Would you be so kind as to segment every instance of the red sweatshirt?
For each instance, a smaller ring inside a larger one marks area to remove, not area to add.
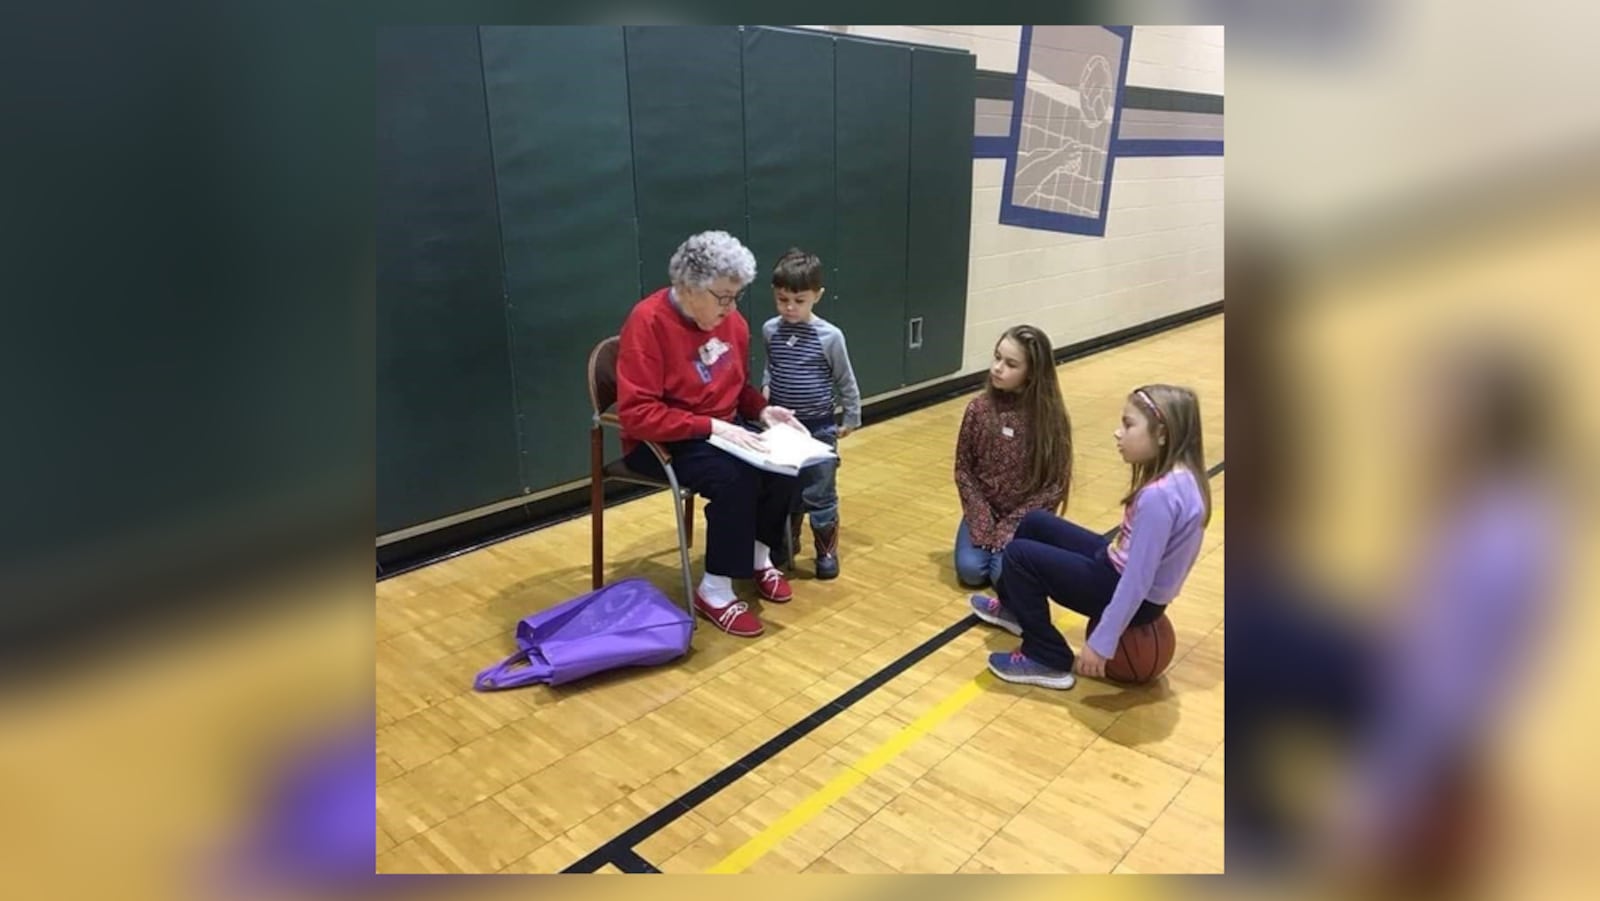
[[[749,328],[736,308],[711,332],[704,331],[673,304],[665,287],[641,300],[632,310],[622,327],[617,365],[618,413],[622,423],[624,453],[631,452],[640,440],[664,442],[710,437],[713,418],[733,422],[736,412],[753,421],[768,404],[760,391],[748,383]]]

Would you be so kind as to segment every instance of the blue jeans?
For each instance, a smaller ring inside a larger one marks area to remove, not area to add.
[[[1002,570],[1003,552],[994,552],[975,546],[971,540],[969,527],[963,517],[956,535],[954,556],[958,579],[965,587],[981,587],[986,584],[998,585]]]
[[[827,528],[838,521],[838,501],[836,481],[837,459],[806,467],[798,474],[800,509],[809,515],[813,528]],[[838,425],[830,418],[801,421],[813,438],[828,445],[837,451],[838,439]]]

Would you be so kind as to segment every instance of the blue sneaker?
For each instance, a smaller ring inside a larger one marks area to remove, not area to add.
[[[975,594],[970,597],[970,605],[974,614],[983,621],[1001,628],[1018,637],[1022,636],[1021,626],[1010,611],[1005,608],[999,599]]]
[[[1031,660],[1019,651],[994,653],[989,656],[989,670],[1004,681],[1061,690],[1071,689],[1076,681],[1072,673],[1051,669]]]

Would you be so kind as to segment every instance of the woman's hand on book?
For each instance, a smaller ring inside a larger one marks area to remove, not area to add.
[[[762,454],[767,451],[767,446],[758,433],[753,432],[735,424],[718,419],[712,419],[712,433],[733,444]]]

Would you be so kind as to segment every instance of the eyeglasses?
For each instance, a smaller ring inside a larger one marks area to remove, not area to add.
[[[725,296],[717,293],[707,287],[707,293],[714,297],[721,308],[726,308],[732,306],[740,301],[746,292],[742,289],[729,296]]]

